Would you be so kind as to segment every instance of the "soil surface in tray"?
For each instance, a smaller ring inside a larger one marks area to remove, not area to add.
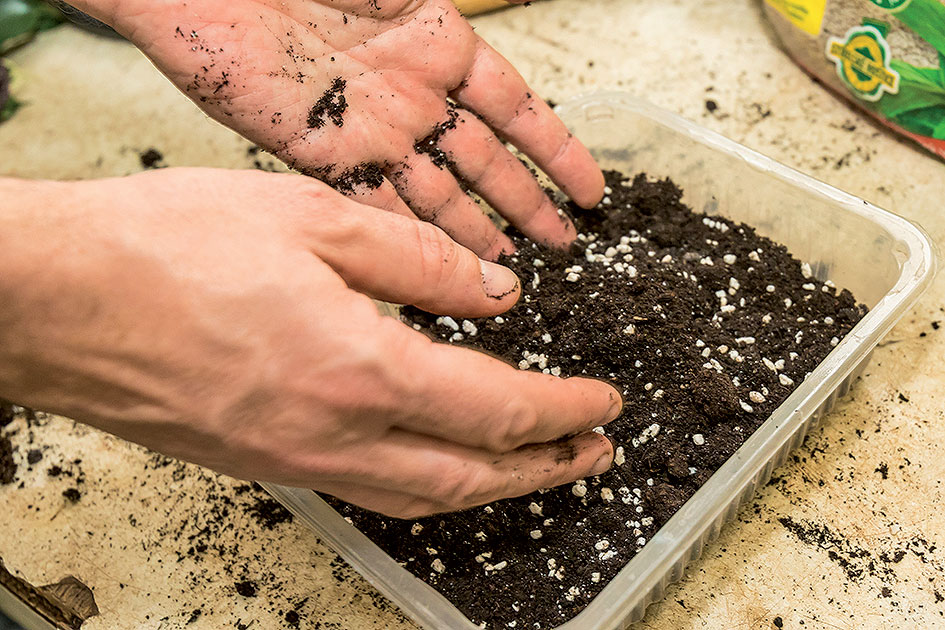
[[[517,254],[503,261],[521,277],[524,296],[512,310],[500,317],[459,321],[407,308],[404,320],[443,342],[481,348],[524,368],[563,376],[588,375],[607,379],[622,391],[626,403],[622,415],[604,429],[617,448],[612,470],[584,481],[458,513],[408,521],[386,518],[329,498],[333,505],[398,562],[442,593],[473,621],[491,628],[554,628],[578,614],[679,508],[779,406],[866,312],[849,293],[814,279],[809,266],[791,257],[784,247],[756,234],[749,226],[696,213],[681,203],[681,191],[671,182],[609,172],[606,198],[590,212],[568,205],[581,236],[570,252],[556,251],[516,237]]]

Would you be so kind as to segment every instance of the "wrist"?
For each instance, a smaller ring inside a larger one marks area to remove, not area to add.
[[[33,397],[31,367],[42,350],[38,335],[39,329],[46,328],[65,315],[56,305],[56,295],[63,291],[64,280],[56,270],[69,266],[71,254],[63,235],[74,234],[82,227],[73,218],[85,204],[77,199],[80,183],[17,179],[0,177],[0,197],[4,202],[0,211],[0,295],[0,389],[0,396],[31,405],[42,403]]]

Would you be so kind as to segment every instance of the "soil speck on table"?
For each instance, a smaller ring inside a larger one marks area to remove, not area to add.
[[[79,502],[82,496],[80,491],[76,488],[68,488],[62,492],[62,496],[71,503],[75,504]]]
[[[263,496],[255,497],[253,503],[246,507],[248,512],[258,520],[261,525],[267,529],[273,529],[278,525],[283,523],[292,522],[293,518],[292,514],[288,510],[275,500],[268,496],[262,497]]]
[[[13,447],[9,438],[5,435],[0,435],[0,485],[4,485],[12,483],[16,476],[17,466],[13,458]]]
[[[139,157],[142,167],[146,169],[155,169],[164,167],[164,157],[161,152],[154,148],[150,148],[140,154]]]

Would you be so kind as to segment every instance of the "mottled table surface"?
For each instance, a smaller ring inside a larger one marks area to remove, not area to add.
[[[903,629],[945,627],[945,532],[943,392],[945,366],[945,283],[941,279],[877,350],[862,380],[761,492],[637,627],[650,630],[725,628],[874,628]],[[71,575],[92,590],[99,613],[84,624],[84,629],[163,628],[279,628],[297,619],[304,628],[396,629],[414,626],[300,524],[282,518],[261,492],[246,484],[159,456],[62,418],[18,419],[5,429],[16,448],[17,476],[12,484],[0,486],[0,557],[10,575],[28,585],[49,585]],[[624,88],[803,171],[921,223],[940,244],[945,242],[945,165],[889,135],[820,89],[777,49],[756,2],[745,0],[554,0],[475,18],[477,31],[509,57],[543,96],[557,101],[595,89]],[[0,173],[30,177],[85,178],[140,171],[140,153],[154,146],[170,165],[254,166],[248,143],[204,117],[131,47],[62,27],[13,55],[24,77],[27,106],[0,130]],[[237,585],[248,579],[256,584],[252,597],[238,594]]]

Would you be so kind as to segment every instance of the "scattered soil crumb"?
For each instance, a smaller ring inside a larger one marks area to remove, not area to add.
[[[258,520],[261,525],[267,529],[273,529],[278,525],[283,523],[292,522],[293,518],[292,514],[288,510],[275,500],[267,496],[263,497],[254,497],[254,502],[245,507],[249,513]]]
[[[257,593],[257,585],[254,581],[248,580],[244,580],[235,584],[235,588],[238,594],[244,597],[256,597]]]
[[[80,491],[76,488],[68,488],[62,492],[62,496],[66,498],[69,502],[74,504],[80,501],[82,495]]]
[[[4,428],[14,420],[17,414],[15,406],[11,403],[0,399],[0,429]]]
[[[150,148],[139,155],[139,157],[142,167],[146,169],[156,169],[166,166],[163,162],[164,158],[163,154],[155,148]]]
[[[382,185],[384,181],[384,174],[381,166],[375,163],[364,163],[344,171],[340,176],[333,178],[328,178],[327,183],[340,192],[344,194],[350,194],[360,187],[370,190],[376,189]]]
[[[884,462],[881,462],[874,471],[880,474],[883,480],[888,479],[888,473],[889,471],[888,464]]]
[[[17,466],[13,458],[13,446],[8,436],[4,435],[0,435],[0,485],[6,485],[12,483],[16,477]]]
[[[328,121],[341,128],[344,124],[343,115],[347,108],[347,101],[344,93],[346,86],[346,81],[340,77],[336,77],[329,88],[325,91],[312,107],[309,112],[307,121],[310,128],[319,129],[325,126]]]

